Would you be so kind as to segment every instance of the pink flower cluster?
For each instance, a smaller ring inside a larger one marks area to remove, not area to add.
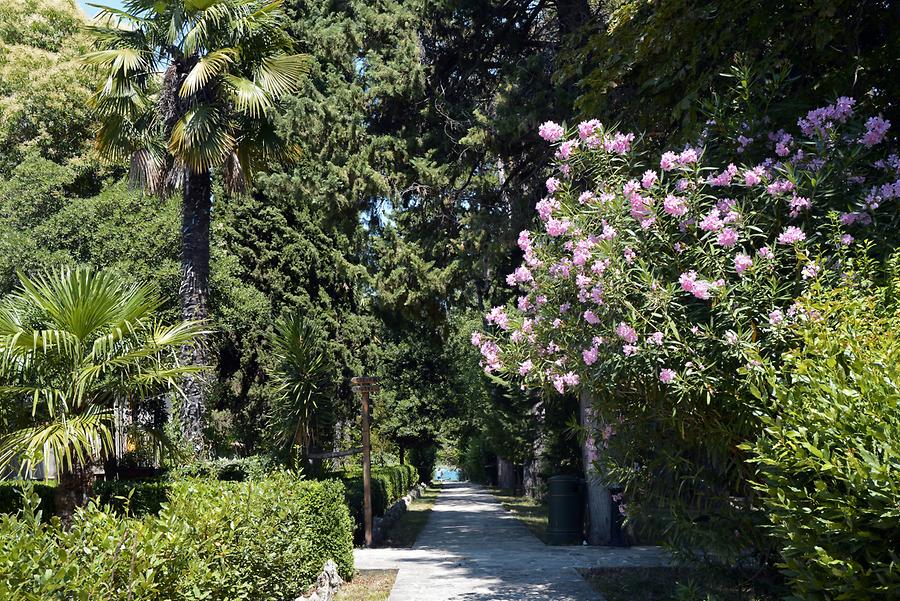
[[[548,121],[540,125],[539,130],[539,136],[546,141],[551,142],[556,142],[563,138],[565,132],[562,126],[552,121]]]
[[[711,282],[703,279],[698,279],[696,271],[689,271],[681,274],[679,278],[679,283],[683,291],[690,293],[695,297],[702,300],[709,300],[711,291],[715,291],[719,287],[724,285],[724,281]]]
[[[806,118],[802,118],[798,120],[798,125],[805,136],[812,136],[818,134],[823,134],[832,129],[836,123],[841,124],[846,122],[853,114],[853,107],[856,103],[855,99],[847,97],[840,97],[834,104],[812,110],[807,113]]]

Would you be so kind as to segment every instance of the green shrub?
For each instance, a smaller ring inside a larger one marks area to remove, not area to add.
[[[344,503],[342,486],[336,482],[303,482],[287,474],[276,474],[270,479],[249,482],[223,482],[211,480],[191,480],[172,483],[169,502],[156,514],[137,519],[110,512],[95,502],[77,512],[70,531],[61,531],[58,520],[43,524],[34,513],[39,499],[29,490],[31,501],[17,514],[0,516],[0,598],[33,601],[48,599],[88,599],[102,601],[141,599],[199,599],[293,600],[311,586],[326,560],[335,559],[344,578],[353,572],[351,522]]]
[[[256,455],[251,457],[232,459],[220,459],[200,461],[174,467],[169,472],[168,477],[175,480],[186,478],[209,477],[219,480],[228,481],[258,480],[266,478],[279,468],[274,460],[266,456]]]
[[[794,590],[801,599],[851,599],[855,600],[896,599],[900,586],[900,446],[900,344],[896,319],[877,319],[876,314],[883,301],[839,302],[812,307],[819,318],[806,326],[801,350],[786,354],[784,374],[775,381],[773,412],[764,417],[765,433],[756,443],[747,447],[754,452],[760,473],[758,488],[771,521],[773,533],[782,541],[783,568]]]
[[[11,514],[20,511],[23,507],[23,486],[25,482],[18,480],[5,480],[0,482],[0,514],[6,513]],[[54,496],[55,482],[39,482],[30,483],[30,488],[39,499],[39,507],[44,519],[48,520],[54,514],[55,508]]]
[[[168,500],[172,482],[167,480],[143,481],[115,480],[117,481],[99,481],[94,484],[94,497],[100,505],[108,505],[117,512],[124,513],[127,506],[127,514],[133,516],[139,516],[158,513],[163,503]]]
[[[373,468],[371,472],[372,482],[372,500],[373,516],[380,516],[384,514],[388,507],[406,495],[419,481],[419,476],[416,467],[412,465],[399,465],[395,466]],[[355,540],[362,541],[364,519],[363,518],[363,479],[361,471],[353,471],[338,476],[344,484],[346,503],[355,524]]]

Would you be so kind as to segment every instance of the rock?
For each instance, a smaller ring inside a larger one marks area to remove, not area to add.
[[[296,601],[332,601],[340,587],[344,582],[338,572],[338,568],[336,564],[333,560],[328,560],[318,578],[316,589],[306,596],[298,597]]]

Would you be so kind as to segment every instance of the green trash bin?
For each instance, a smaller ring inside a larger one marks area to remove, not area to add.
[[[579,477],[568,475],[560,475],[548,478],[549,494],[549,523],[547,532],[549,545],[580,545],[583,540],[583,488]]]

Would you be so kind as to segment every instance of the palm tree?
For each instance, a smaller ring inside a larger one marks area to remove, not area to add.
[[[314,440],[315,424],[323,421],[331,407],[323,405],[332,389],[325,355],[321,347],[321,333],[317,327],[296,312],[277,319],[270,341],[276,363],[272,378],[277,393],[268,416],[269,431],[274,434],[274,446],[285,459],[291,460],[297,450],[306,455]]]
[[[181,377],[201,371],[202,366],[182,364],[178,357],[180,347],[190,344],[204,332],[200,322],[184,321],[172,325],[161,323],[156,314],[161,302],[148,286],[129,285],[113,273],[82,268],[68,269],[30,279],[20,274],[20,289],[0,302],[0,400],[31,408],[31,424],[0,438],[0,468],[24,457],[23,469],[39,458],[46,444],[51,448],[58,464],[57,510],[67,522],[77,506],[86,502],[92,479],[92,465],[113,451],[111,430],[114,403],[118,400],[137,402],[177,387]],[[148,432],[162,442],[162,436],[147,425]]]
[[[113,161],[131,160],[131,181],[154,194],[166,194],[178,190],[183,194],[181,303],[184,320],[205,320],[208,316],[211,192],[211,173],[217,169],[228,192],[245,192],[250,175],[271,160],[291,161],[297,158],[299,148],[284,143],[277,135],[270,115],[279,98],[296,91],[310,64],[309,56],[293,53],[292,42],[284,29],[283,0],[124,0],[123,10],[100,6],[99,25],[92,26],[98,49],[84,57],[86,64],[102,70],[106,79],[93,98],[100,120],[96,144],[101,156]],[[185,381],[181,416],[182,432],[198,451],[202,450],[205,413],[205,387],[198,375]],[[182,350],[186,361],[208,364],[208,352],[201,343]]]

